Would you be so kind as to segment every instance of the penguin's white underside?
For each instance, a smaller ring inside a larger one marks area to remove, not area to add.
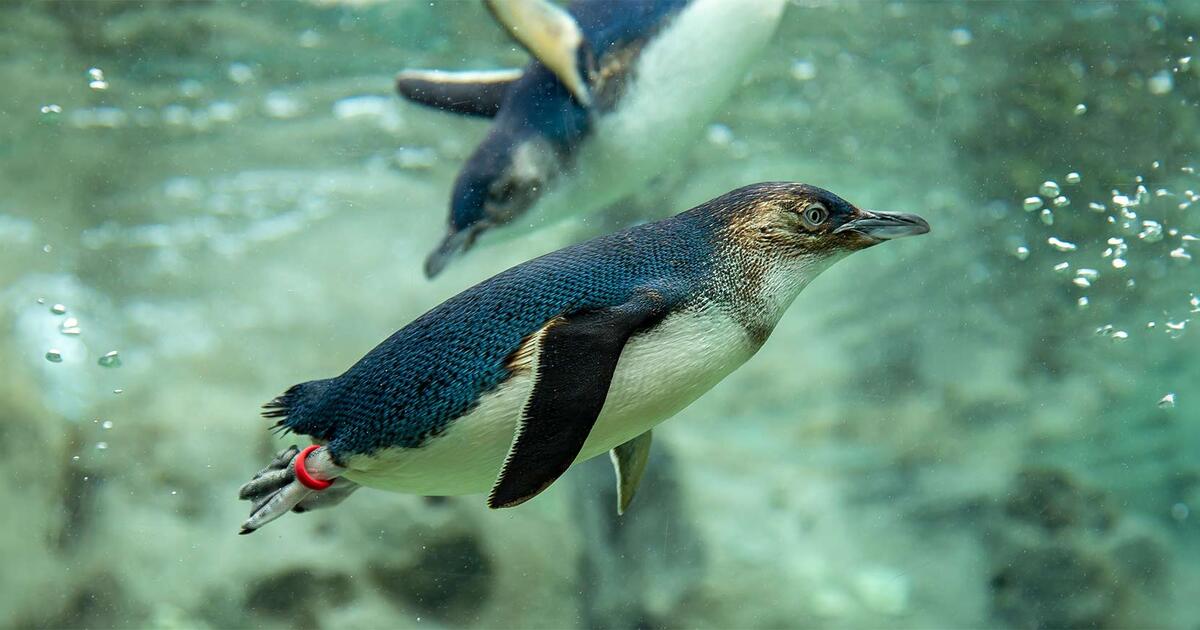
[[[745,68],[771,38],[782,11],[784,0],[693,0],[645,48],[639,56],[624,94],[612,111],[597,115],[594,129],[575,156],[573,164],[530,211],[529,220],[547,222],[605,207],[634,192],[665,168],[695,138],[742,79]]]
[[[643,433],[683,409],[753,355],[757,347],[744,327],[716,306],[710,305],[674,313],[650,330],[632,337],[622,352],[603,408],[576,462],[592,458]],[[485,395],[470,413],[452,422],[442,434],[416,449],[395,448],[350,458],[347,478],[365,486],[414,494],[437,495],[484,493],[494,484],[511,445],[522,412],[533,390],[538,347],[533,347],[528,368],[519,371],[496,390]]]

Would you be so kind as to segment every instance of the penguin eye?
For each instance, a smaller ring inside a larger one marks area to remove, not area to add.
[[[806,227],[810,229],[815,229],[825,222],[829,214],[825,206],[819,203],[815,203],[808,206],[802,214],[803,221]]]

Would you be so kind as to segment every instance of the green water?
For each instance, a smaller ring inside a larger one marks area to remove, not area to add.
[[[393,97],[390,77],[402,67],[494,68],[526,61],[480,5],[467,2],[9,2],[0,6],[0,378],[0,555],[0,627],[176,628],[281,627],[671,628],[1194,627],[1200,611],[1200,331],[1200,244],[1200,108],[1200,3],[1184,2],[800,2],[789,5],[775,37],[703,135],[646,190],[610,210],[475,252],[430,283],[420,263],[442,234],[450,184],[487,124],[416,107]],[[396,329],[461,289],[534,255],[645,219],[664,217],[749,182],[778,179],[813,182],[865,207],[922,213],[934,232],[860,253],[831,268],[800,296],[756,358],[657,431],[652,465],[629,515],[616,520],[608,461],[581,464],[536,500],[514,510],[488,511],[482,496],[437,500],[365,490],[334,510],[287,516],[254,536],[235,535],[247,512],[235,491],[285,440],[271,437],[258,407],[294,382],[335,375]]]

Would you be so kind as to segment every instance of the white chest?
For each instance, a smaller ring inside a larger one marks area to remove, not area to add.
[[[748,64],[756,57],[772,36],[783,10],[784,0],[694,0],[640,53],[626,91],[613,111],[600,115],[589,138],[578,150],[573,168],[562,175],[533,210],[548,220],[604,208],[629,194],[660,173],[682,154],[740,83]]]
[[[655,426],[687,406],[750,357],[756,349],[743,328],[714,307],[703,311],[674,314],[649,332],[637,336],[627,344],[618,363],[604,407],[577,461],[581,461],[605,452]],[[410,493],[433,495],[469,494],[487,491],[496,479],[512,441],[523,408],[532,390],[534,369],[515,376],[497,390],[485,396],[472,412],[456,421],[440,436],[419,449],[389,449],[369,458],[352,459],[347,477],[364,485]]]

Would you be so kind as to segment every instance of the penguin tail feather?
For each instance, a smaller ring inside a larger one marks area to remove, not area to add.
[[[301,383],[293,386],[264,405],[262,413],[263,418],[279,418],[271,430],[279,435],[291,432],[307,435],[320,439],[327,439],[326,435],[332,427],[316,413],[319,409],[321,400],[333,379],[326,379]]]

